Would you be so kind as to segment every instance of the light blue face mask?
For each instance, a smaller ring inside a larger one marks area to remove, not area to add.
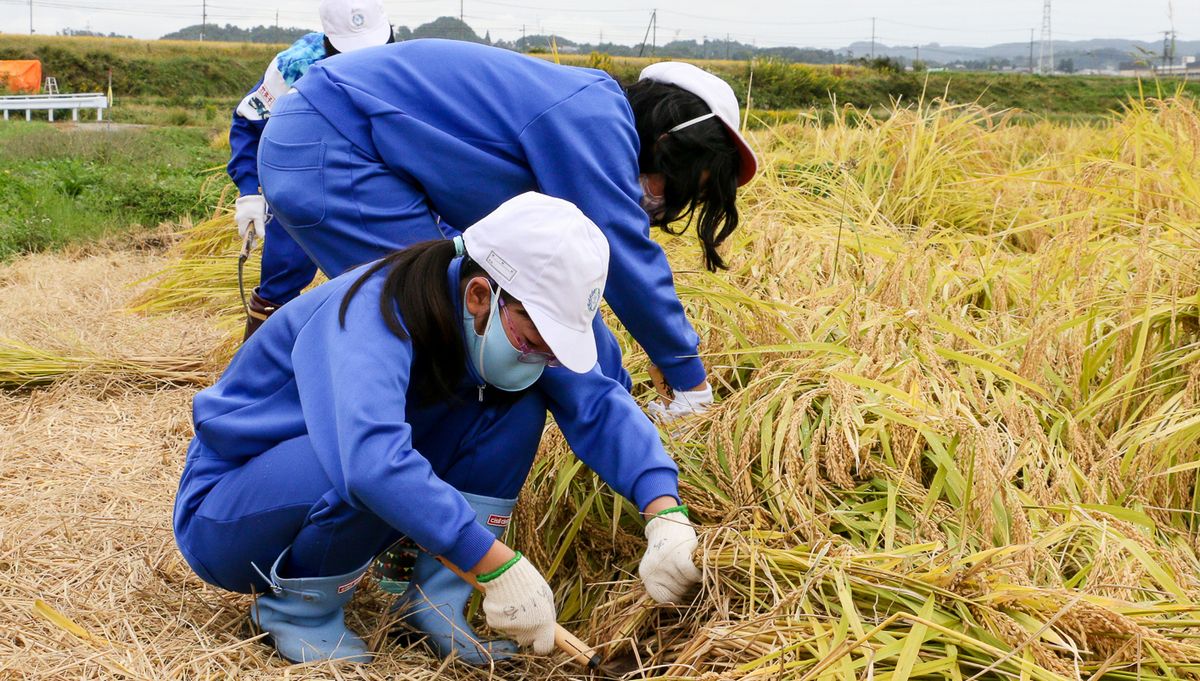
[[[474,316],[467,310],[464,300],[463,311],[463,321],[468,355],[483,380],[490,385],[507,392],[516,392],[528,388],[540,377],[545,367],[545,363],[529,363],[518,361],[521,353],[509,340],[503,328],[498,303],[500,293],[497,289],[491,296],[489,317],[483,335],[475,332]]]

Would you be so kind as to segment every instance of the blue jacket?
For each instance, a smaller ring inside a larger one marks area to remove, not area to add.
[[[602,71],[562,66],[501,49],[456,41],[414,40],[356,51],[313,66],[295,88],[351,142],[421,188],[444,221],[460,229],[475,223],[506,200],[531,189],[573,202],[599,226],[609,240],[611,255],[606,297],[610,306],[674,387],[686,388],[703,382],[706,372],[697,355],[698,339],[676,295],[670,266],[661,248],[649,237],[649,219],[640,206],[639,143],[631,110],[621,87]]]
[[[229,137],[231,150],[227,171],[242,195],[259,194],[259,182],[257,168],[258,145],[275,99],[285,93],[312,65],[326,56],[323,33],[315,32],[303,36],[273,59],[264,76],[240,102],[233,114]]]
[[[475,521],[475,513],[459,493],[439,477],[453,462],[424,456],[413,447],[413,432],[437,434],[437,420],[408,398],[413,357],[412,342],[398,338],[386,326],[379,312],[379,297],[387,270],[374,274],[348,305],[344,329],[337,317],[346,290],[364,272],[359,267],[281,307],[237,354],[218,383],[194,396],[195,437],[215,456],[233,461],[251,458],[285,441],[307,434],[338,495],[354,507],[372,512],[428,550],[466,568],[477,563],[493,542],[491,533]],[[678,496],[677,467],[664,450],[657,431],[623,387],[594,368],[587,375],[574,374],[564,368],[548,368],[532,389],[542,392],[557,423],[576,455],[619,493],[643,508],[658,496]],[[446,284],[457,298],[461,259],[453,261]],[[480,383],[471,370],[463,390]]]

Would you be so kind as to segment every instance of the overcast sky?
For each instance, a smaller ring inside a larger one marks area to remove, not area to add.
[[[929,44],[986,46],[997,43],[1028,41],[1031,27],[1041,34],[1042,0],[865,0],[821,1],[755,0],[614,0],[610,3],[594,0],[462,0],[465,19],[480,35],[489,30],[493,39],[521,37],[522,28],[531,33],[555,33],[577,41],[595,42],[599,39],[627,44],[641,43],[653,8],[658,10],[657,42],[730,36],[734,39],[763,46],[796,45],[834,48],[871,38],[873,16],[877,40],[892,45]],[[37,34],[53,34],[67,27],[153,38],[201,20],[202,0],[32,0],[33,28]],[[1052,20],[1054,39],[1073,40],[1100,37],[1114,37],[1160,41],[1171,25],[1168,0],[1055,0]],[[207,0],[208,22],[246,26],[278,22],[283,26],[318,27],[317,0]],[[413,27],[442,15],[459,15],[460,0],[384,0],[393,24]],[[1174,26],[1181,40],[1200,40],[1200,0],[1175,0]],[[28,0],[0,0],[0,33],[29,33],[30,5]]]

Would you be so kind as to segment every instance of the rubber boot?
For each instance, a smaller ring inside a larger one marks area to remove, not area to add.
[[[340,660],[367,664],[372,658],[364,641],[345,627],[343,608],[351,599],[368,565],[344,575],[306,578],[282,578],[277,571],[290,550],[290,546],[277,559],[271,569],[269,579],[270,591],[258,597],[251,610],[251,621],[267,633],[282,657],[296,663],[324,660]]]
[[[474,666],[485,666],[511,657],[517,650],[516,644],[508,640],[492,640],[482,641],[466,619],[464,611],[474,589],[429,554],[421,551],[415,561],[412,580],[405,594],[398,599],[392,610],[402,613],[403,622],[426,636],[428,642],[439,657],[446,658],[453,654],[460,660]],[[516,500],[491,498],[462,493],[476,513],[478,522],[489,530],[498,540],[506,528]]]
[[[256,287],[251,295],[248,304],[248,311],[244,333],[243,341],[247,340],[264,323],[268,317],[281,307],[281,306],[266,299],[260,296]]]

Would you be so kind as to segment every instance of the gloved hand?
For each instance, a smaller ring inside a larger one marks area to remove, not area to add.
[[[702,390],[688,391],[673,390],[673,400],[665,404],[659,401],[653,401],[647,405],[647,411],[652,419],[661,423],[669,422],[687,415],[705,413],[713,401],[713,393],[710,385],[706,382]]]
[[[536,655],[547,655],[555,648],[555,635],[556,611],[552,590],[537,569],[518,551],[515,559],[501,569],[478,578],[484,589],[483,609],[489,626],[508,635],[523,647],[531,647]]]
[[[235,218],[238,228],[239,236],[244,239],[250,225],[253,224],[255,234],[261,241],[265,235],[265,224],[267,220],[267,204],[262,194],[242,195],[235,202]]]
[[[701,581],[701,574],[693,561],[693,554],[697,546],[697,536],[694,528],[687,516],[685,507],[679,506],[661,512],[648,522],[645,528],[648,546],[639,566],[639,573],[650,596],[658,603],[679,603],[690,588]]]

